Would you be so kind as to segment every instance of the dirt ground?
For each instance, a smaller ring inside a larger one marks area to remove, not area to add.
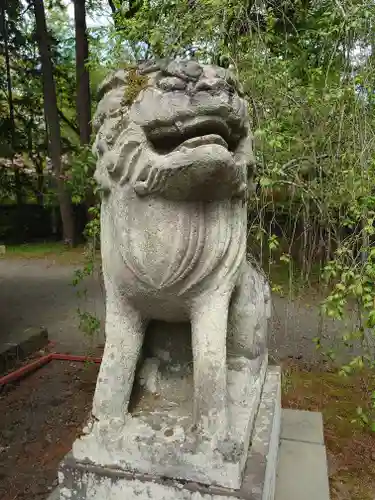
[[[2,340],[6,337],[11,341],[16,341],[18,332],[26,328],[43,326],[48,329],[50,339],[56,343],[56,351],[86,354],[94,346],[103,342],[102,333],[98,338],[90,339],[79,330],[77,308],[86,309],[102,320],[104,316],[103,286],[98,279],[88,279],[84,286],[87,290],[86,298],[78,298],[77,289],[72,286],[74,271],[80,266],[56,262],[52,258],[38,259],[9,259],[1,258],[0,263],[0,336]],[[342,323],[326,319],[322,323],[319,316],[318,300],[312,295],[307,295],[300,299],[292,301],[275,295],[273,299],[273,313],[270,331],[270,350],[276,360],[290,356],[314,361],[317,356],[312,339],[322,331],[328,344],[335,343],[339,333],[344,331],[345,327]]]
[[[15,387],[3,389],[0,395],[0,496],[1,500],[30,500],[45,499],[57,483],[56,477],[58,464],[71,447],[73,442],[89,413],[98,369],[96,365],[56,361],[52,361],[47,365],[23,380]]]

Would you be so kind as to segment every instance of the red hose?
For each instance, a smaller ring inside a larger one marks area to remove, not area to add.
[[[53,359],[51,354],[42,357],[4,376],[0,378],[0,385],[3,385],[21,378],[40,367],[41,367],[48,363]]]
[[[100,363],[102,358],[95,358],[84,356],[80,356],[65,354],[55,353],[51,353],[23,366],[20,368],[0,378],[0,386],[8,383],[13,382],[22,378],[53,360],[59,360],[77,362],[89,362]]]

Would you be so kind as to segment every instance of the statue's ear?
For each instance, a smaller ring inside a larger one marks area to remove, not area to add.
[[[127,82],[127,78],[128,74],[126,70],[121,69],[114,71],[110,72],[100,85],[98,91],[97,100],[100,101],[103,97],[106,94],[110,91],[118,87],[124,87]]]

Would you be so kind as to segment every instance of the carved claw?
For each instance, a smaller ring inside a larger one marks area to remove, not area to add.
[[[147,164],[142,170],[134,184],[134,189],[139,196],[143,196],[147,194],[148,194],[148,192],[150,181],[151,165]]]
[[[134,189],[139,196],[144,196],[157,193],[161,191],[165,183],[165,180],[167,176],[167,171],[148,165],[141,173],[137,181],[135,182]]]
[[[134,186],[134,189],[137,195],[142,196],[146,196],[148,193],[147,186],[146,182],[142,182],[142,181],[140,182],[136,182]]]

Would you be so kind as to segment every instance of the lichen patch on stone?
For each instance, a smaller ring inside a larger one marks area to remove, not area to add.
[[[123,105],[127,106],[131,106],[131,105],[139,94],[142,89],[146,87],[148,81],[148,77],[140,74],[136,68],[130,68],[128,72],[127,83],[124,93]]]

